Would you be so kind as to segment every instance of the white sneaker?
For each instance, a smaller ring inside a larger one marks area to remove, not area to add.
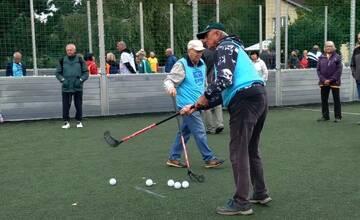
[[[78,122],[76,126],[78,127],[76,128],[83,128],[83,126],[82,122]]]
[[[62,127],[63,129],[67,129],[70,128],[70,123],[66,121]]]

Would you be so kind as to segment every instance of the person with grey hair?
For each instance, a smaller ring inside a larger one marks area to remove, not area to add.
[[[132,52],[128,49],[125,42],[123,41],[119,41],[117,44],[117,48],[120,53],[120,59],[119,66],[119,70],[121,74],[131,74],[129,73],[135,74],[136,72],[136,68],[134,56]]]
[[[330,120],[329,112],[328,99],[330,91],[331,89],[332,93],[334,102],[334,111],[335,117],[334,122],[340,122],[342,117],[341,112],[340,91],[342,68],[342,60],[341,56],[336,53],[335,44],[331,41],[325,41],[324,52],[319,58],[317,66],[317,72],[319,80],[319,84],[321,92],[322,113],[322,117],[316,121],[326,121]]]
[[[205,89],[206,73],[206,66],[204,62],[201,58],[202,54],[205,49],[202,42],[199,40],[192,40],[188,42],[187,49],[187,56],[178,60],[164,81],[164,86],[168,95],[175,97],[177,108],[180,109],[189,104],[193,103],[198,99]],[[200,112],[195,112],[194,114],[182,117],[181,133],[177,132],[175,140],[171,147],[169,158],[166,163],[168,166],[180,168],[187,166],[180,161],[183,148],[181,143],[182,139],[181,135],[183,136],[184,144],[188,142],[190,135],[193,135],[197,146],[202,156],[206,168],[214,168],[220,166],[224,161],[217,158],[209,146],[205,129]]]
[[[173,49],[171,48],[167,48],[165,52],[167,58],[166,60],[165,67],[165,71],[166,73],[170,73],[171,70],[174,64],[176,63],[177,59],[173,52]]]
[[[62,104],[64,125],[61,127],[64,129],[70,128],[70,120],[69,111],[71,106],[72,98],[74,96],[74,102],[76,110],[75,118],[77,121],[77,128],[83,128],[82,119],[83,90],[83,83],[88,79],[89,75],[87,66],[85,62],[81,56],[76,53],[76,46],[73,44],[67,44],[66,47],[66,55],[60,59],[56,72],[56,78],[61,82],[62,86]]]
[[[13,54],[13,61],[9,62],[6,67],[6,76],[20,77],[25,76],[26,76],[26,68],[25,64],[21,62],[22,60],[22,54],[18,51]]]

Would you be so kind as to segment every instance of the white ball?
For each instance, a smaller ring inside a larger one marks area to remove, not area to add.
[[[154,184],[152,180],[153,179],[147,179],[145,183],[147,187],[148,186],[152,186]]]
[[[110,185],[116,185],[116,181],[117,182],[115,178],[111,178],[109,181]]]
[[[175,183],[173,179],[169,179],[167,183],[167,184],[169,187],[173,187]]]
[[[182,185],[183,188],[188,188],[189,186],[189,182],[187,181],[183,181],[181,185]]]
[[[176,189],[180,189],[181,187],[181,183],[179,182],[175,182],[174,185],[175,190]]]

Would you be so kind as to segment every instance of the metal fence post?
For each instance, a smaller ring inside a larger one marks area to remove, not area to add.
[[[276,6],[275,4],[276,12],[276,30],[275,34],[276,40],[276,73],[275,78],[276,84],[275,82],[276,90],[276,98],[275,96],[276,102],[276,106],[280,106],[282,104],[281,95],[282,97],[281,90],[281,31],[280,27],[281,25],[280,14],[281,10],[280,6],[280,0],[276,0]]]
[[[101,74],[100,83],[100,99],[101,111],[101,115],[108,115],[109,113],[109,107],[107,78],[106,74],[105,63],[105,48],[104,29],[104,25],[103,4],[103,0],[97,0],[97,9],[98,23],[99,47],[99,51],[100,57],[99,55],[100,65]]]
[[[174,52],[174,30],[173,15],[173,3],[170,3],[170,46]]]
[[[87,13],[88,29],[88,36],[89,52],[91,53],[93,52],[92,43],[92,36],[91,19],[91,9],[90,0],[88,0],[87,3]]]
[[[197,39],[196,34],[197,36],[198,30],[198,1],[196,0],[192,0],[192,13],[193,29],[193,39]]]
[[[31,22],[31,26],[32,44],[33,62],[33,67],[34,75],[36,76],[38,75],[37,60],[36,48],[35,31],[34,14],[34,9],[33,0],[30,0],[30,6]]]
[[[349,52],[349,56],[350,58],[354,49],[355,43],[355,34],[356,36],[355,30],[356,12],[356,0],[351,0],[350,17],[350,45]],[[353,79],[351,75],[350,76],[350,97],[350,101],[354,101],[354,100],[356,96],[356,92],[355,88],[356,88],[355,84],[355,80]]]
[[[324,17],[324,44],[327,40],[328,38],[327,34],[328,36],[328,6],[325,6]]]
[[[259,5],[259,53],[261,53],[263,48],[263,41],[262,34],[263,36],[262,23],[262,5]]]
[[[139,9],[140,25],[140,37],[141,49],[144,49],[144,29],[143,14],[143,7],[142,2],[139,2]]]
[[[220,22],[220,5],[219,0],[216,0],[216,22]]]
[[[285,46],[284,51],[284,61],[285,69],[287,68],[288,60],[288,17],[289,19],[288,14],[288,3],[286,6],[285,25],[284,23],[285,27],[285,40],[284,45],[285,43],[284,48]]]

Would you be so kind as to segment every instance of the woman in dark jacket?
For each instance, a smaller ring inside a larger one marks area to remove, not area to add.
[[[328,98],[331,89],[334,101],[334,106],[335,118],[334,122],[340,122],[342,117],[341,112],[340,93],[340,89],[342,69],[342,61],[340,56],[335,52],[336,50],[334,43],[331,41],[326,41],[324,48],[324,54],[320,56],[317,66],[317,72],[319,79],[319,85],[321,89],[322,113],[322,117],[317,121],[327,121],[330,119],[329,115]]]

